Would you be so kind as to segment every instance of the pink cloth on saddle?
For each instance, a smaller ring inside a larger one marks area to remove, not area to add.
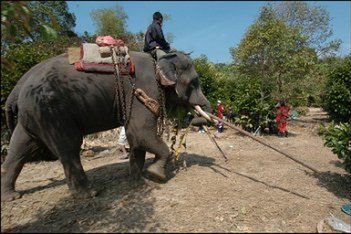
[[[96,39],[96,44],[99,46],[124,46],[124,41],[119,39],[114,39],[113,37],[109,36],[98,36]]]

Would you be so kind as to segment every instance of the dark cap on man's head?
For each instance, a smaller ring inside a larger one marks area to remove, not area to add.
[[[159,12],[155,12],[153,15],[153,20],[162,20],[163,18],[162,14]]]

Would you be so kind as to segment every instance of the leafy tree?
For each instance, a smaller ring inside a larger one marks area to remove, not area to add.
[[[135,41],[137,49],[137,51],[141,51],[139,52],[143,51],[144,45],[144,41],[145,33],[141,31],[137,33],[135,33],[134,38],[135,36]]]
[[[319,56],[332,55],[339,49],[342,40],[329,40],[333,33],[330,23],[330,19],[329,12],[324,8],[320,6],[312,6],[308,3],[304,1],[281,1],[283,2],[278,2],[273,5],[274,10],[278,18],[284,21],[290,27],[295,27],[299,30],[301,34],[307,38],[307,42],[308,46],[314,48]]]
[[[68,12],[66,1],[48,1],[44,2],[36,1],[29,2],[21,1],[1,1],[1,17],[2,15],[1,26],[2,37],[1,44],[1,64],[13,70],[13,64],[3,56],[8,52],[8,50],[11,44],[17,44],[25,42],[40,40],[49,40],[54,39],[61,35],[75,36],[75,34],[71,31],[75,25],[75,18],[74,14]]]
[[[76,18],[74,14],[68,11],[68,6],[66,1],[30,1],[28,7],[32,10],[34,17],[33,16],[35,28],[34,29],[34,33],[39,35],[40,38],[40,34],[38,33],[40,24],[43,23],[50,25],[51,24],[58,33],[60,35],[65,36],[63,35],[73,37],[77,35],[72,31],[76,25]]]
[[[63,1],[32,1],[28,2],[24,1],[1,1],[1,12],[2,18],[1,22],[2,40],[2,46],[6,46],[10,43],[20,43],[24,41],[31,41],[41,39],[57,38],[57,33],[64,35],[76,36],[72,31],[75,25],[75,14],[68,12],[67,2]]]
[[[128,44],[129,50],[142,51],[143,47],[144,33],[141,32],[134,34],[128,31],[126,27],[126,21],[128,17],[122,6],[117,5],[113,7],[95,10],[90,13],[92,19],[97,28],[96,31],[96,35],[109,35],[115,38],[119,38],[123,40]]]
[[[201,57],[196,58],[192,61],[196,71],[198,72],[201,88],[204,94],[208,99],[213,106],[216,102],[218,97],[218,86],[216,78],[216,72],[215,67],[213,64],[209,63],[208,58],[204,55],[199,56]]]
[[[271,98],[274,100],[295,98],[303,94],[303,90],[301,86],[301,80],[306,79],[314,66],[316,58],[314,51],[307,46],[307,38],[301,34],[296,28],[290,28],[282,21],[277,18],[271,7],[263,7],[258,18],[253,25],[251,25],[240,43],[236,48],[231,48],[232,57],[239,68],[240,72],[251,79],[258,79],[260,82],[258,89],[260,93],[260,106],[263,107],[265,102]],[[267,120],[263,108],[259,114],[259,122],[263,123]],[[272,105],[270,109],[274,109]]]
[[[110,35],[115,38],[121,38],[125,39],[127,37],[126,22],[126,21],[128,17],[123,8],[123,7],[116,5],[115,7],[111,8],[99,9],[95,10],[90,13],[92,19],[97,28],[96,30],[96,34],[101,35]]]

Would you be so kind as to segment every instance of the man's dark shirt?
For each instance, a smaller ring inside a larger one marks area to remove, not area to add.
[[[160,46],[160,49],[167,50],[171,49],[170,48],[169,43],[165,40],[161,26],[158,22],[154,20],[152,24],[149,26],[145,35],[144,46],[144,52],[149,52],[155,49],[157,47],[155,46]]]

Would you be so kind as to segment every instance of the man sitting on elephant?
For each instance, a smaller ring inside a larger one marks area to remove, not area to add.
[[[151,25],[148,28],[145,34],[144,47],[144,52],[150,53],[155,57],[156,55],[157,60],[163,56],[167,53],[170,52],[170,47],[169,43],[165,40],[164,35],[162,29],[163,17],[161,13],[156,11],[153,15],[153,21]]]

